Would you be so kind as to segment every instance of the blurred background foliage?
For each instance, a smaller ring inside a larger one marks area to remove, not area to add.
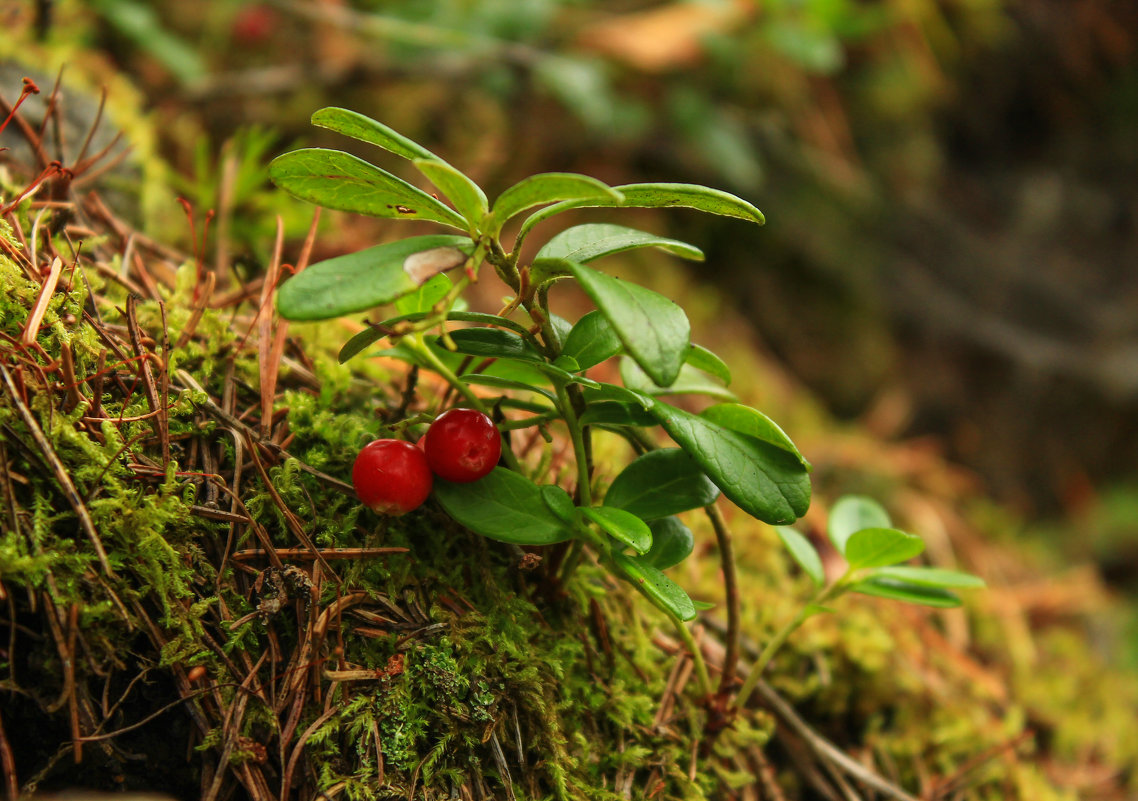
[[[326,104],[356,108],[429,145],[494,192],[532,171],[576,170],[613,182],[676,179],[725,187],[757,203],[769,216],[764,230],[682,213],[666,219],[670,234],[698,243],[709,255],[697,278],[716,283],[753,325],[760,341],[836,414],[888,439],[935,435],[950,456],[979,471],[996,495],[1031,515],[1061,515],[1110,534],[1112,560],[1138,539],[1134,517],[1116,514],[1132,504],[1138,426],[1138,4],[1103,0],[656,0],[275,0],[271,2],[143,0],[46,1],[3,4],[7,27],[38,38],[47,53],[79,45],[135,78],[157,123],[165,153],[187,176],[180,190],[200,209],[228,205],[239,268],[255,272],[271,239],[272,211],[284,211],[292,234],[302,236],[308,211],[262,188],[267,158],[299,142],[374,153],[308,126],[310,112]],[[324,247],[343,250],[387,234],[385,228],[349,220]],[[648,214],[634,224],[660,225]]]

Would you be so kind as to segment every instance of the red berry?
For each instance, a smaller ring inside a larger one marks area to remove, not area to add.
[[[380,439],[370,443],[361,450],[353,466],[352,479],[360,501],[378,513],[396,516],[404,514],[420,506],[430,494],[433,483],[433,476],[423,451],[412,443],[391,439]]]
[[[428,463],[436,475],[449,481],[463,483],[476,481],[489,473],[499,461],[502,446],[501,437],[492,420],[485,414],[476,410],[459,408],[448,410],[434,420],[422,441]]]

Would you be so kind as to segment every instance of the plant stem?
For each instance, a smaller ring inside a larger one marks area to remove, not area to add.
[[[690,653],[700,685],[702,695],[707,696],[712,693],[712,684],[707,666],[702,654],[689,629],[683,622],[670,613],[666,613]]]
[[[577,418],[576,411],[564,385],[559,384],[556,388],[558,401],[564,419],[568,427],[573,445],[578,477],[577,500],[579,506],[592,506],[591,485],[591,477],[588,464],[588,451],[586,447],[582,430]]]
[[[755,661],[746,680],[735,697],[734,704],[737,708],[744,708],[750,695],[758,684],[761,677],[771,660],[793,632],[813,613],[813,607],[821,605],[841,594],[846,588],[845,576],[817,593],[798,613],[793,619],[772,637]]]
[[[716,534],[724,583],[725,598],[727,610],[727,624],[724,662],[719,684],[718,693],[721,698],[726,699],[735,681],[740,648],[740,601],[738,588],[736,567],[731,534],[717,505],[713,502],[704,508]]]

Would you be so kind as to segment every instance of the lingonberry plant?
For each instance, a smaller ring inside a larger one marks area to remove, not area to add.
[[[474,413],[493,413],[502,432],[562,423],[568,431],[577,467],[573,495],[506,448],[501,453],[505,468],[483,460],[476,471],[449,472],[463,446],[440,437],[452,412],[441,415],[423,443],[437,475],[433,496],[449,515],[479,535],[519,545],[542,546],[571,541],[559,577],[571,574],[586,543],[612,572],[624,578],[677,622],[694,618],[698,605],[662,571],[683,561],[692,551],[692,533],[676,514],[713,505],[720,492],[752,517],[781,527],[804,515],[810,502],[809,464],[786,434],[762,412],[733,401],[730,368],[713,352],[691,342],[689,321],[680,306],[650,289],[608,275],[591,264],[629,249],[653,247],[696,261],[704,255],[690,244],[618,225],[591,223],[568,227],[523,259],[523,246],[541,223],[566,210],[588,207],[682,207],[762,224],[763,213],[740,197],[704,186],[645,182],[613,187],[581,174],[549,173],[531,176],[504,191],[493,204],[469,177],[418,144],[358,112],[327,107],[313,114],[312,123],[376,146],[410,161],[452,205],[359,158],[333,149],[304,149],[280,155],[270,166],[272,180],[291,195],[326,207],[384,218],[432,221],[460,233],[415,236],[316,263],[280,287],[277,310],[288,320],[329,319],[394,302],[396,317],[370,324],[341,348],[342,362],[388,337],[393,345],[385,353],[441,375]],[[891,527],[878,506],[859,501],[841,514],[834,543],[850,562],[850,572],[816,597],[801,619],[844,591],[870,592],[917,602],[955,602],[944,586],[966,586],[961,574],[916,567],[883,569],[917,555],[921,540]],[[596,431],[625,437],[641,455],[617,472],[603,498],[595,497],[592,439]],[[460,296],[488,263],[512,295],[498,315],[466,311]],[[574,280],[597,307],[572,324],[550,310],[549,287],[558,280]],[[810,577],[821,579],[821,563],[810,541],[789,529],[779,529],[785,543]],[[695,415],[661,398],[688,392],[710,394],[722,401]],[[622,386],[592,379],[585,371],[612,358],[621,358]],[[729,540],[714,515],[727,582],[733,581]],[[679,447],[659,448],[646,429],[660,426]],[[511,243],[502,238],[508,222],[528,211]],[[794,627],[776,637],[776,648]]]

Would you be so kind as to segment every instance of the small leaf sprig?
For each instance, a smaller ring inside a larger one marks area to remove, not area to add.
[[[768,640],[735,698],[735,706],[744,706],[771,660],[792,634],[811,616],[833,611],[828,605],[842,595],[851,592],[939,608],[953,608],[961,605],[961,599],[952,590],[985,587],[985,582],[975,575],[950,569],[902,564],[922,554],[925,546],[921,538],[893,527],[888,512],[874,500],[860,495],[845,495],[830,510],[827,531],[830,542],[845,559],[847,567],[844,574],[827,584],[820,555],[808,538],[793,528],[782,526],[776,528],[777,534],[793,558],[815,585],[816,593],[783,628]]]

